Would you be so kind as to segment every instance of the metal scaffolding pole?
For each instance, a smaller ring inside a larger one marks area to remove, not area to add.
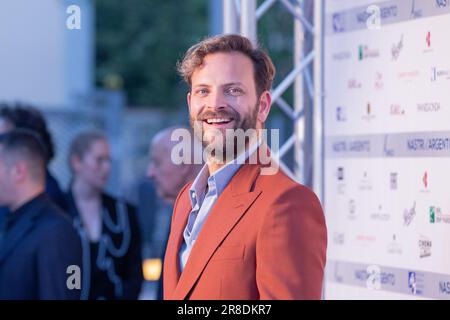
[[[314,97],[313,134],[313,142],[314,146],[313,161],[314,161],[312,187],[321,200],[324,201],[324,192],[323,188],[324,184],[323,177],[324,168],[323,167],[324,163],[322,160],[324,155],[323,132],[323,101],[324,97],[323,90],[323,38],[323,24],[324,18],[323,16],[324,0],[316,0],[314,3],[314,16],[315,28],[314,49],[316,53],[316,58],[314,62]]]
[[[226,34],[240,34],[239,17],[236,6],[235,1],[231,0],[223,0],[223,33]]]
[[[305,139],[305,117],[302,117],[294,122],[295,150],[294,156],[295,162],[294,173],[302,182],[306,182],[305,157],[304,143]],[[304,48],[303,44],[304,40],[304,30],[301,21],[298,19],[294,19],[294,68],[296,68],[302,63]],[[302,73],[299,73],[295,79],[294,86],[294,110],[298,112],[304,111],[304,101],[303,92],[304,86]],[[294,8],[296,14],[301,14],[301,11],[299,7]]]
[[[240,19],[241,23],[241,34],[246,37],[250,39],[255,46],[257,42],[256,33],[256,21],[257,23],[256,14],[256,0],[241,0],[241,15]]]

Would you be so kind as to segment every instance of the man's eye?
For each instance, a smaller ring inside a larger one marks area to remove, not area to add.
[[[208,93],[207,89],[199,89],[195,92],[199,95],[206,95]]]
[[[227,93],[234,95],[241,94],[243,93],[243,90],[239,88],[229,88],[227,91]]]

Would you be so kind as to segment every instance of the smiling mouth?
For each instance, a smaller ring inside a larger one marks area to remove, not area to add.
[[[233,121],[233,119],[231,118],[210,118],[212,119],[208,119],[202,120],[209,125],[222,125],[227,124]]]

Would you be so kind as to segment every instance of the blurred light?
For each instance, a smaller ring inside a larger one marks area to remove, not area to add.
[[[123,88],[123,84],[124,82],[122,76],[118,74],[107,74],[103,79],[103,87],[110,90],[119,90]]]
[[[156,281],[160,279],[162,268],[162,263],[161,259],[145,259],[143,262],[143,271],[144,279],[147,281]]]

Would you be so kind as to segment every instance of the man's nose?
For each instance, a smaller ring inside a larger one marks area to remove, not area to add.
[[[210,95],[210,99],[208,105],[209,108],[212,109],[216,110],[225,109],[227,106],[227,102],[225,96],[222,92],[218,90],[214,90]]]

